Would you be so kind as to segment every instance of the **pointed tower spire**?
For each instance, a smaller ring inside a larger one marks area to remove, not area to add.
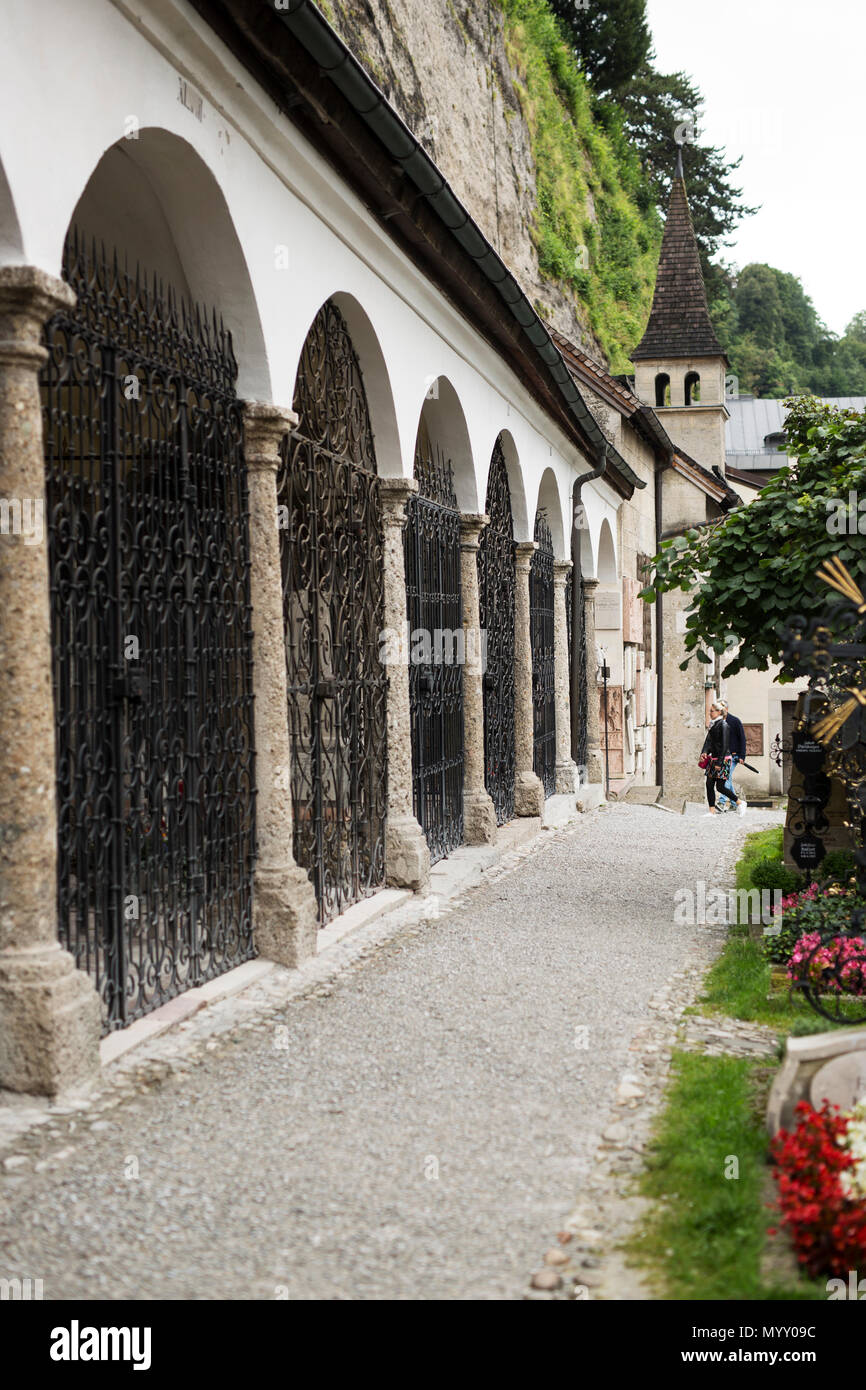
[[[651,312],[644,336],[631,355],[633,361],[722,355],[723,351],[710,321],[700,259],[684,182],[682,149],[680,145],[667,215]]]

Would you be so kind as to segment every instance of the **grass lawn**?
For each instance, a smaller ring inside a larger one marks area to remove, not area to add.
[[[744,1021],[761,1023],[776,1029],[783,1038],[790,1033],[797,1035],[826,1031],[831,1025],[813,1012],[803,1000],[792,999],[788,991],[770,995],[771,967],[765,958],[760,944],[752,940],[746,927],[732,927],[723,952],[705,979],[705,991],[700,1000],[702,1012],[719,1014]]]
[[[731,926],[723,952],[708,974],[700,1006],[703,1012],[718,1014],[748,1022],[756,1022],[776,1029],[780,1035],[780,1048],[787,1034],[803,1035],[825,1031],[834,1025],[815,1014],[805,1001],[791,996],[787,988],[771,993],[771,967],[764,956],[761,944],[751,938],[747,924]],[[747,835],[743,853],[736,866],[736,888],[751,889],[751,872],[757,862],[764,858],[781,856],[783,828],[779,826]],[[851,999],[850,1004],[851,1014],[856,1016],[860,1008],[859,1001]]]
[[[751,871],[757,861],[764,858],[781,858],[783,850],[783,826],[778,826],[751,833],[745,839],[742,856],[737,864],[735,885],[737,889],[751,888]]]
[[[646,1268],[659,1297],[677,1300],[813,1300],[826,1298],[826,1283],[798,1277],[779,1240],[769,1250],[766,1232],[774,1223],[774,1212],[768,1208],[768,1139],[765,1124],[767,1094],[777,1067],[767,1061],[675,1051],[666,1108],[659,1119],[639,1191],[653,1202],[639,1235],[629,1244],[630,1253]],[[771,968],[746,925],[733,925],[722,954],[708,973],[697,1011],[768,1025],[780,1034],[780,1058],[785,1036],[825,1031],[829,1025],[786,991],[770,994]],[[736,869],[736,888],[750,889],[752,869],[759,859],[782,855],[782,826],[749,834]],[[738,1177],[724,1175],[732,1170],[736,1159]]]
[[[765,1205],[767,1138],[763,1120],[766,1095],[775,1068],[765,1062],[678,1052],[673,1057],[671,1089],[641,1181],[641,1193],[654,1200],[651,1213],[638,1237],[628,1246],[631,1254],[646,1267],[660,1297],[676,1300],[812,1300],[826,1298],[825,1281],[798,1279],[793,1271],[789,1280],[785,1269],[764,1279],[761,1269],[767,1227],[773,1223],[773,1214]]]

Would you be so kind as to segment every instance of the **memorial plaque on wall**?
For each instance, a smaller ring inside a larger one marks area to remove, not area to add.
[[[604,590],[600,586],[595,595],[594,604],[595,622],[596,630],[610,631],[620,629],[622,619],[621,596],[618,591]]]
[[[607,744],[611,778],[623,776],[624,762],[623,691],[621,686],[612,686],[608,685],[608,715]],[[605,712],[603,688],[598,686],[600,741],[602,760],[605,755]]]
[[[643,640],[643,611],[647,605],[638,597],[641,587],[640,582],[623,575],[623,607],[622,611],[623,631],[623,642],[628,643],[641,644]]]
[[[764,725],[760,723],[745,723],[744,728],[746,743],[746,757],[759,757],[764,755]]]

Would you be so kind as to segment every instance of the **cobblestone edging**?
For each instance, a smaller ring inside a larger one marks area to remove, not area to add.
[[[172,1076],[188,1073],[205,1055],[225,1043],[237,1042],[248,1031],[272,1027],[274,1017],[292,1000],[329,994],[338,981],[360,969],[382,946],[418,935],[438,920],[466,906],[475,889],[507,877],[525,861],[556,841],[577,840],[589,831],[599,813],[590,813],[558,829],[544,830],[479,871],[470,886],[447,897],[437,895],[411,900],[363,926],[296,970],[278,967],[240,992],[212,1004],[106,1066],[96,1084],[86,1092],[71,1092],[55,1101],[5,1092],[0,1099],[0,1171],[14,1187],[15,1172],[60,1167],[75,1150],[75,1135],[108,1128],[110,1112]],[[45,1154],[46,1141],[52,1152]]]
[[[635,1033],[629,1046],[635,1061],[620,1077],[596,1154],[596,1170],[550,1245],[524,1296],[528,1300],[632,1301],[652,1299],[656,1296],[644,1272],[627,1262],[621,1247],[635,1231],[651,1204],[634,1191],[656,1118],[663,1108],[674,1047],[716,1055],[771,1056],[776,1052],[776,1036],[772,1029],[733,1020],[683,1014],[699,998],[704,976],[722,951],[728,930],[723,926],[700,926],[685,964],[648,1003],[654,1017]],[[744,839],[738,837],[720,856],[707,887],[729,887]],[[746,832],[765,827],[753,818],[743,827]]]

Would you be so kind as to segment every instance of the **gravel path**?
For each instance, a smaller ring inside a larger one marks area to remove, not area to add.
[[[701,927],[674,925],[674,892],[711,878],[715,865],[759,818],[703,820],[625,804],[611,807],[547,838],[511,872],[490,874],[454,911],[386,943],[370,958],[348,966],[338,980],[286,1005],[279,1017],[216,1046],[195,1067],[113,1110],[110,1119],[64,1117],[66,1156],[45,1133],[29,1160],[0,1179],[0,1274],[44,1279],[45,1297],[126,1298],[517,1299],[587,1176],[616,1082],[628,1063],[628,1043],[647,1015],[647,1001],[685,961]]]

